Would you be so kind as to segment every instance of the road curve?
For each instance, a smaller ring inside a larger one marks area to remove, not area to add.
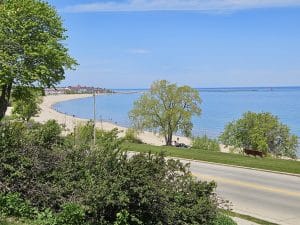
[[[272,222],[284,225],[300,225],[300,177],[273,173],[233,167],[186,160],[181,160],[182,162],[191,164],[191,173],[200,179],[209,181],[213,180],[218,183],[217,194],[222,198],[231,202],[233,210],[240,213],[249,215]]]

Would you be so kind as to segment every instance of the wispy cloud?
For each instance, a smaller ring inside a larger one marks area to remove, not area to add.
[[[146,49],[138,48],[134,48],[136,49],[129,49],[128,52],[132,54],[149,54],[150,52],[150,50]]]
[[[300,6],[300,0],[129,0],[123,1],[110,0],[103,2],[100,1],[92,3],[72,5],[67,7],[62,11],[73,13],[86,12],[114,12],[155,11],[196,11],[211,12],[234,11],[238,10],[259,8],[280,7],[285,7]]]

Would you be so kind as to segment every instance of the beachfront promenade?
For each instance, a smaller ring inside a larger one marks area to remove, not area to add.
[[[300,177],[272,173],[252,170],[199,162],[191,162],[191,169],[193,174],[201,179],[208,180],[212,180],[216,181],[218,185],[217,192],[223,198],[232,202],[234,210],[240,213],[249,215],[260,218],[280,224],[289,225],[294,225],[299,224],[300,218]],[[91,97],[91,95],[59,95],[57,96],[46,96],[41,106],[42,109],[40,115],[34,119],[40,122],[44,122],[50,119],[56,119],[60,124],[65,124],[69,131],[71,132],[76,124],[87,120],[75,118],[71,115],[66,115],[53,110],[52,105],[61,101],[66,101],[78,98]],[[158,145],[162,144],[163,139],[154,134],[149,132],[145,132],[139,136],[143,141],[149,144]],[[116,128],[123,131],[127,129],[104,121],[103,123],[98,122],[97,127],[109,130]],[[180,140],[188,143],[189,139],[182,139]],[[189,162],[187,159],[182,162]]]

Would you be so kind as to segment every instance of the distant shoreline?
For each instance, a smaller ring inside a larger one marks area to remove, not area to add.
[[[263,86],[253,87],[250,86],[246,87],[192,87],[195,89],[203,91],[208,91],[227,90],[239,90],[244,91],[259,90],[281,90],[286,89],[284,90],[291,89],[299,89],[300,91],[300,86]],[[148,88],[135,88],[131,89],[112,89],[112,90],[117,92],[128,91],[128,90],[133,91],[146,91],[151,90]]]

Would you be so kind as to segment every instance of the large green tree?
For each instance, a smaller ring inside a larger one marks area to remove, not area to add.
[[[4,0],[0,2],[0,120],[3,118],[7,109],[11,95],[12,88],[16,86],[37,87],[52,87],[61,81],[64,77],[65,69],[71,69],[77,63],[68,55],[68,50],[63,42],[67,37],[60,17],[57,13],[55,9],[45,2],[38,0]]]
[[[298,137],[290,133],[290,129],[285,125],[280,122],[278,118],[270,113],[260,113],[248,112],[243,115],[241,119],[231,122],[226,126],[224,131],[220,137],[220,140],[226,145],[233,146],[239,148],[243,148],[256,150],[261,151],[265,153],[270,153],[276,155],[281,155],[290,157],[295,158],[298,144]]]
[[[173,134],[179,131],[185,135],[190,136],[193,125],[191,121],[192,115],[201,115],[200,103],[201,105],[201,99],[198,91],[188,86],[182,86],[178,87],[176,84],[172,84],[165,80],[161,80],[153,83],[149,91],[144,94],[134,103],[134,107],[129,114],[131,120],[134,127],[138,129],[148,129],[159,133],[164,136],[166,145],[171,145]]]

